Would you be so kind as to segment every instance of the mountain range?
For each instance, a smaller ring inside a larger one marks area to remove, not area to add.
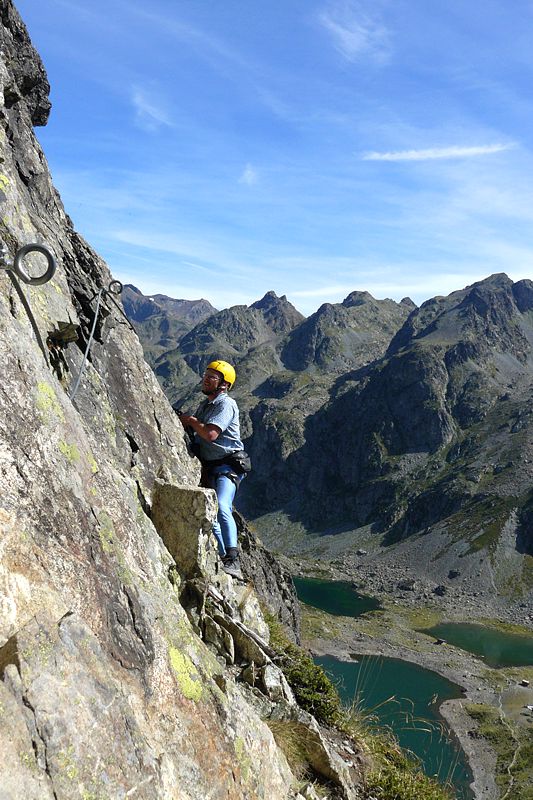
[[[174,347],[176,342],[195,325],[201,322],[218,311],[207,301],[202,299],[198,301],[175,300],[159,293],[146,298],[134,285],[127,285],[123,287],[122,300],[126,314],[133,323],[140,326],[143,333],[143,347],[148,357],[152,360],[162,353]]]
[[[293,553],[313,542],[312,551],[330,554],[362,548],[422,558],[422,568],[437,581],[453,571],[476,576],[480,586],[497,585],[499,592],[515,598],[529,592],[533,581],[533,284],[530,280],[512,281],[504,274],[496,274],[444,297],[434,297],[418,307],[410,300],[376,300],[366,292],[353,291],[341,304],[325,304],[306,319],[285,299],[271,292],[255,303],[214,312],[193,326],[166,351],[149,360],[168,397],[194,411],[199,375],[213,357],[225,358],[236,365],[238,377],[234,394],[241,408],[243,431],[255,469],[242,485],[239,505],[272,546]],[[135,320],[141,340],[145,340],[145,321]]]

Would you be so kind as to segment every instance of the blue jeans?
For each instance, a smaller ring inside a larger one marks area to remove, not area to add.
[[[237,548],[237,527],[232,512],[232,507],[237,487],[244,476],[236,476],[233,481],[227,474],[234,474],[229,466],[224,464],[214,468],[210,478],[211,487],[215,490],[218,502],[218,509],[217,518],[213,525],[213,532],[217,540],[219,555],[224,556],[229,548]]]

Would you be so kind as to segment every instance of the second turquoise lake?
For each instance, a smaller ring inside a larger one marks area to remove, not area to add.
[[[372,597],[359,594],[349,582],[335,581],[330,581],[314,578],[293,577],[296,590],[299,600],[304,603],[333,615],[357,617],[367,612],[379,609],[380,605],[378,600]]]
[[[360,709],[375,719],[375,724],[390,728],[402,747],[412,751],[421,761],[426,774],[436,776],[443,782],[450,782],[458,800],[471,800],[473,795],[469,785],[473,778],[464,751],[438,712],[438,707],[445,699],[461,697],[460,688],[438,674],[406,661],[397,659],[363,656],[356,662],[345,662],[328,655],[313,659],[327,671],[337,686],[343,703],[348,707],[356,700]],[[361,595],[347,582],[295,577],[294,582],[300,601],[333,615],[357,617],[381,607],[376,598]]]
[[[477,624],[467,623],[442,623],[428,629],[421,630],[421,632],[435,637],[483,658],[488,665],[494,667],[533,665],[533,635],[528,636],[509,633]]]

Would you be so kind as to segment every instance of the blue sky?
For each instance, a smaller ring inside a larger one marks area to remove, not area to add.
[[[161,292],[179,298],[206,298],[219,308],[255,301],[270,289],[285,295],[306,315],[325,302],[338,302],[355,289],[398,300],[407,295],[418,303],[437,294],[446,294],[495,272],[506,272],[512,279],[533,278],[533,94],[533,0],[486,0],[481,4],[458,0],[187,0],[18,0],[17,6],[42,57],[50,79],[53,108],[48,126],[37,130],[57,186],[76,227],[104,257],[116,278],[136,284],[146,294]]]

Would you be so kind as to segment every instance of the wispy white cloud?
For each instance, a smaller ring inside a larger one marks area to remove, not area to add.
[[[211,274],[218,274],[218,269],[213,267],[208,267],[197,262],[192,262],[185,260],[181,260],[181,264],[192,269]]]
[[[258,176],[257,172],[249,162],[246,166],[239,179],[239,183],[245,184],[249,186],[256,184],[258,180]]]
[[[147,23],[156,27],[162,33],[172,38],[188,48],[195,50],[204,59],[211,62],[214,57],[220,63],[226,62],[248,70],[254,68],[253,63],[243,57],[237,49],[227,44],[224,39],[180,18],[174,8],[171,14],[157,12],[152,9],[147,10],[146,4],[132,5],[128,3],[128,11]]]
[[[330,35],[337,50],[346,60],[353,62],[362,57],[370,57],[374,60],[383,63],[389,60],[391,51],[389,30],[376,17],[370,15],[361,4],[352,0],[342,0],[335,2],[330,2],[325,10],[318,14],[318,20],[320,24]]]
[[[215,270],[218,275],[224,274],[226,280],[237,280],[249,279],[253,283],[261,273],[268,275],[268,271],[260,266],[251,266],[247,253],[253,252],[254,242],[241,243],[241,249],[246,251],[244,255],[236,248],[233,240],[226,241],[222,235],[214,235],[209,238],[202,238],[202,230],[194,230],[190,234],[170,233],[153,229],[150,231],[125,227],[106,231],[106,236],[114,242],[134,248],[141,248],[147,253],[152,252],[156,259],[161,259],[160,254],[167,254],[179,260],[174,263],[187,264],[202,264],[203,271]]]
[[[154,92],[139,86],[133,86],[131,90],[131,100],[134,106],[136,123],[145,130],[153,133],[162,127],[173,127],[173,123],[167,111],[163,106],[162,102],[154,97]]]
[[[497,143],[489,145],[471,146],[458,146],[442,147],[414,150],[409,150],[386,152],[377,152],[373,151],[362,154],[361,160],[368,161],[387,161],[391,162],[406,161],[421,161],[441,159],[447,159],[468,158],[497,153],[515,148],[516,144],[512,142],[508,143]]]

